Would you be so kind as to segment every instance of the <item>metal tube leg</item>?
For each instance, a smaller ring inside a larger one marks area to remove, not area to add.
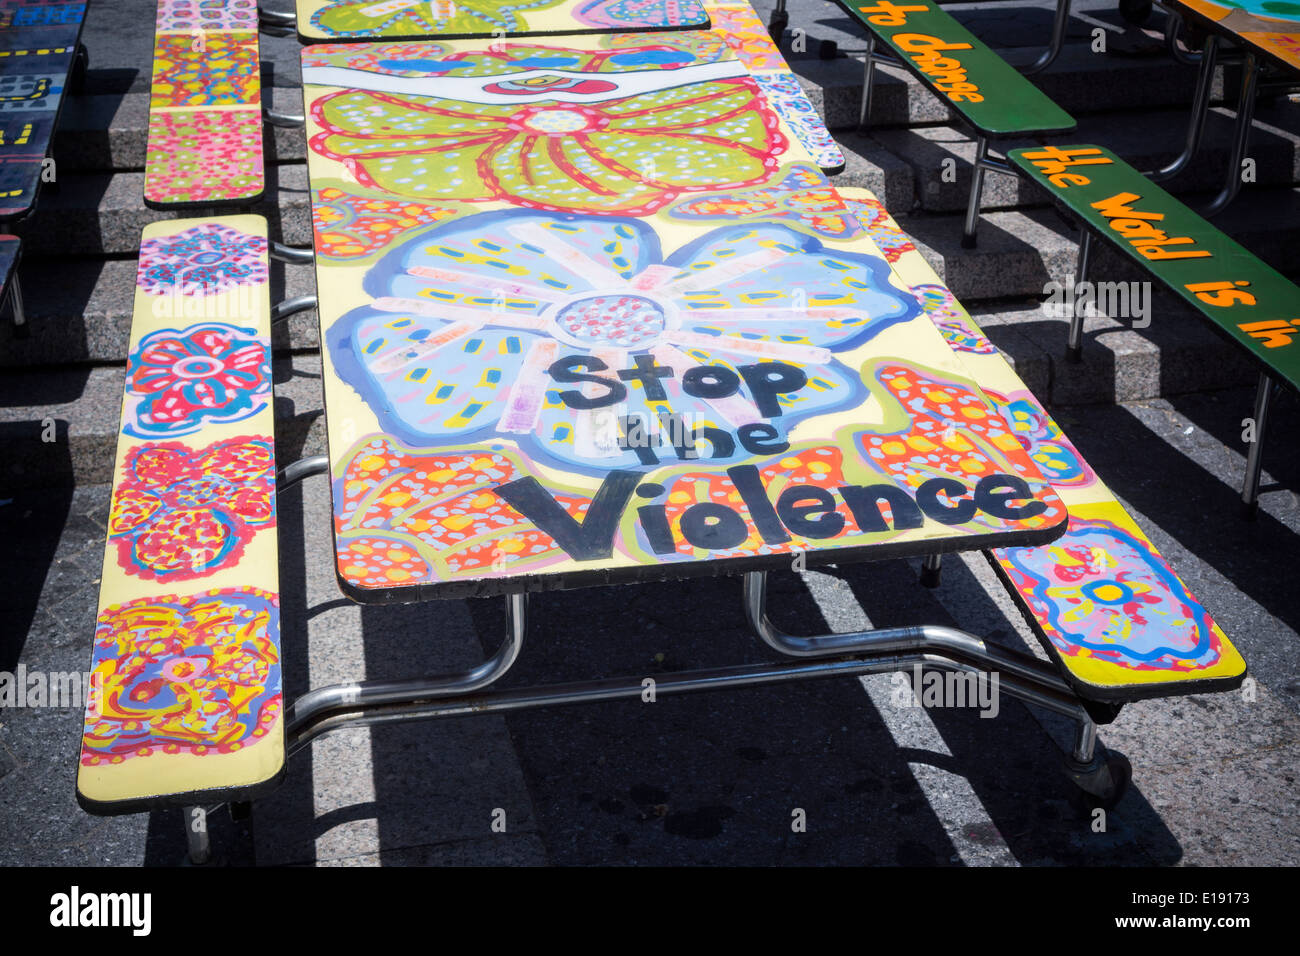
[[[1207,39],[1201,58],[1200,67],[1184,151],[1169,164],[1150,174],[1153,181],[1163,181],[1171,178],[1181,172],[1198,152],[1208,112],[1217,56],[1217,38],[1212,35]]]
[[[1256,87],[1258,78],[1258,62],[1254,55],[1247,53],[1243,62],[1242,82],[1237,112],[1233,149],[1223,189],[1202,215],[1211,216],[1223,210],[1236,196],[1241,186],[1241,165],[1246,152],[1253,120]]]
[[[207,828],[206,809],[200,806],[186,807],[184,813],[189,863],[193,865],[203,865],[209,862],[211,857],[211,849],[209,836]]]
[[[317,295],[303,295],[277,303],[271,308],[270,318],[273,325],[277,324],[294,315],[317,308],[318,304]]]
[[[864,132],[867,128],[870,112],[874,75],[875,63],[874,55],[875,43],[874,35],[869,34],[867,39],[866,56],[864,63],[864,83],[860,109],[859,130]]]
[[[277,491],[282,492],[308,477],[329,472],[329,462],[326,455],[318,455],[300,459],[287,465],[277,473]]]
[[[1246,467],[1241,494],[1246,517],[1255,518],[1258,511],[1258,497],[1262,465],[1262,453],[1268,414],[1273,386],[1272,378],[1266,373],[1260,373],[1254,407],[1254,441],[1249,444]]]
[[[26,319],[18,274],[15,273],[11,278],[9,285],[9,292],[13,323],[15,328],[15,334],[21,337],[26,337],[31,333]]]
[[[883,669],[890,667],[885,658],[892,654],[897,664],[891,669],[902,670],[919,656],[926,667],[998,673],[1001,689],[1012,696],[1064,715],[1076,724],[1076,734],[1066,768],[1076,772],[1094,759],[1097,734],[1096,724],[1074,691],[1070,689],[1054,667],[1036,658],[982,640],[965,632],[941,626],[915,626],[806,637],[787,634],[774,626],[766,614],[767,572],[746,572],[743,581],[745,614],[750,628],[764,644],[783,655],[803,658],[845,655],[869,655],[882,659]]]
[[[941,584],[942,554],[931,554],[923,557],[920,581],[921,585],[928,588],[936,588]]]
[[[504,675],[518,658],[526,631],[526,594],[511,594],[506,597],[508,624],[506,636],[501,646],[492,657],[467,672],[398,680],[370,680],[357,683],[331,685],[310,691],[295,700],[286,713],[287,750],[290,757],[308,743],[319,731],[315,728],[333,714],[376,705],[467,695],[487,687]]]
[[[986,138],[982,136],[977,139],[976,155],[972,173],[972,179],[961,245],[965,248],[974,248],[977,243],[976,236],[983,182],[986,169],[984,163],[987,157],[988,144]]]
[[[1066,354],[1067,361],[1076,363],[1081,361],[1084,314],[1076,307],[1072,309]],[[1081,236],[1074,280],[1076,287],[1085,281],[1090,268],[1090,262],[1092,243],[1092,234],[1084,227]],[[1073,288],[1071,291],[1070,302],[1074,302]]]
[[[1094,757],[1097,735],[1097,728],[1095,722],[1090,718],[1079,720],[1076,730],[1076,736],[1071,756],[1075,760],[1083,764],[1090,763]]]
[[[1063,46],[1067,29],[1072,0],[1058,0],[1049,48],[1032,64],[1020,70],[1025,75],[1031,75],[1040,72],[1052,64],[1059,54]]]
[[[290,264],[314,264],[314,248],[299,248],[286,245],[272,240],[269,245],[270,258]]]

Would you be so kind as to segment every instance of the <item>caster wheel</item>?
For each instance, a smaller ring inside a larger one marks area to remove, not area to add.
[[[1078,767],[1071,762],[1067,764],[1067,773],[1078,788],[1078,797],[1087,811],[1098,809],[1111,810],[1120,802],[1127,791],[1132,778],[1131,762],[1122,754],[1108,751],[1098,756],[1087,767]]]
[[[1152,12],[1152,0],[1120,0],[1119,11],[1122,17],[1126,22],[1139,26],[1146,22]]]
[[[779,47],[785,31],[789,23],[789,11],[779,10],[773,12],[769,21],[768,27],[768,31],[773,41]]]

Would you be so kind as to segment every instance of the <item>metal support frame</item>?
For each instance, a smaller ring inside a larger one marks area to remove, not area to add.
[[[875,39],[873,34],[868,34],[865,51],[863,91],[860,105],[859,126],[859,132],[865,132],[868,124],[876,60],[875,50]]]
[[[272,325],[277,324],[296,314],[316,308],[318,304],[318,298],[314,295],[303,295],[276,303],[271,310],[270,316]]]
[[[1048,49],[1036,60],[1030,65],[1020,68],[1020,72],[1025,75],[1032,75],[1042,71],[1049,67],[1058,56],[1063,47],[1067,30],[1071,6],[1071,0],[1057,0],[1057,7],[1053,23],[1051,38]]]
[[[211,845],[207,827],[207,810],[201,806],[192,806],[184,808],[183,817],[186,834],[188,863],[195,866],[207,864],[211,858]]]
[[[1263,446],[1272,394],[1275,384],[1267,372],[1261,372],[1258,381],[1254,406],[1254,440],[1248,448],[1246,467],[1241,494],[1241,498],[1246,516],[1252,518],[1257,517],[1259,488],[1261,479]]]
[[[1071,314],[1066,353],[1067,360],[1074,363],[1080,362],[1082,357],[1082,348],[1084,313],[1076,307]],[[1093,236],[1087,227],[1081,225],[1081,234],[1075,272],[1073,280],[1076,287],[1086,281],[1089,272],[1093,240]],[[1070,301],[1075,301],[1072,294]]]
[[[981,674],[998,672],[999,686],[1013,696],[1064,715],[1078,725],[1066,765],[1076,767],[1096,763],[1096,726],[1083,704],[1048,662],[989,643],[959,630],[937,626],[914,626],[810,637],[791,636],[777,629],[766,616],[767,573],[750,571],[744,575],[744,603],[747,621],[761,641],[784,658],[799,658],[799,663],[784,661],[698,670],[654,677],[655,695],[767,684],[784,681],[908,670],[913,665]],[[333,685],[308,692],[291,705],[286,715],[288,752],[292,755],[323,734],[346,727],[515,711],[544,706],[637,698],[646,693],[645,677],[634,676],[500,690],[486,689],[508,671],[520,653],[526,630],[526,595],[507,596],[508,632],[495,655],[475,668],[462,673],[398,680],[376,680]]]
[[[1222,211],[1236,197],[1242,183],[1241,164],[1247,150],[1255,106],[1256,90],[1260,68],[1258,61],[1253,53],[1246,52],[1243,59],[1241,84],[1235,124],[1233,145],[1224,186],[1222,190],[1203,212],[1203,216],[1212,216]]]
[[[1178,37],[1182,30],[1184,23],[1181,14],[1171,10],[1158,0],[1154,5],[1163,11],[1166,15],[1164,38],[1167,50],[1175,61],[1183,65],[1195,65],[1201,61],[1201,54],[1197,54],[1184,49],[1178,44]]]
[[[923,557],[920,579],[920,585],[929,588],[936,588],[941,584],[942,555],[937,553]]]
[[[305,128],[305,114],[298,114],[280,113],[264,105],[262,110],[264,122],[270,126],[284,128]]]
[[[985,172],[989,170],[1015,175],[1014,171],[1006,160],[991,157],[988,152],[988,137],[981,135],[977,137],[975,158],[972,171],[972,178],[963,230],[961,244],[963,248],[974,248],[977,244],[976,230],[980,213],[980,206]]]
[[[977,242],[975,233],[979,215],[984,173],[989,170],[1015,175],[1015,171],[1006,160],[991,157],[988,152],[988,137],[981,135],[977,137],[976,153],[961,245],[965,248],[974,248]],[[875,67],[877,63],[889,65],[903,65],[895,56],[876,52],[876,40],[874,34],[868,33],[865,51],[863,88],[859,116],[859,132],[867,132],[871,104]],[[1068,0],[1064,3],[1068,12]]]
[[[310,247],[303,249],[286,245],[272,240],[269,245],[269,254],[271,258],[289,264],[314,264],[314,249]]]
[[[7,297],[11,308],[12,320],[15,330],[15,335],[24,338],[30,335],[30,329],[27,323],[19,279],[16,267],[6,290]]]
[[[877,52],[875,34],[867,33],[866,46],[860,51],[843,50],[847,54],[861,52],[864,56],[864,79],[858,126],[859,132],[865,133],[868,128],[871,98],[874,84],[874,71],[876,64],[903,66],[903,62],[889,52]]]
[[[276,480],[277,492],[281,492],[309,477],[319,474],[328,473],[329,463],[327,456],[323,455],[302,458],[293,462],[278,470]]]
[[[1165,181],[1180,173],[1190,162],[1198,152],[1208,112],[1218,51],[1217,37],[1212,35],[1207,38],[1203,53],[1198,57],[1200,66],[1186,141],[1183,152],[1173,161],[1160,169],[1148,174],[1153,181]]]
[[[296,14],[292,12],[284,12],[267,9],[263,6],[259,5],[258,11],[259,23],[277,27],[296,28]]]

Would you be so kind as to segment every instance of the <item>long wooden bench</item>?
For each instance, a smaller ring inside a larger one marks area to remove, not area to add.
[[[1067,534],[1048,546],[996,549],[987,554],[1041,642],[1076,692],[1085,700],[1113,704],[1146,698],[1237,688],[1245,677],[1246,663],[1213,620],[999,352],[986,337],[877,200],[865,189],[838,189],[920,303],[1067,506],[1070,516]]]
[[[146,155],[144,196],[147,207],[158,209],[208,208],[224,205],[245,206],[261,199],[265,186],[257,5],[235,0],[211,0],[201,5],[189,0],[158,0]]]
[[[52,2],[39,4],[5,4],[0,7],[0,221],[13,222],[25,217],[33,208],[41,183],[51,179],[45,163],[70,79],[76,74],[79,62],[84,70],[84,52],[80,51],[79,40],[86,4],[82,2]]]
[[[263,217],[249,215],[156,222],[144,228],[107,534],[77,787],[78,802],[88,811],[103,814],[251,799],[279,782],[285,759],[279,642],[279,613],[267,227]]]
[[[976,133],[976,152],[962,240],[963,247],[974,247],[985,171],[1012,172],[1004,161],[989,156],[989,141],[1013,137],[1024,138],[1072,131],[1077,126],[1073,118],[957,21],[929,0],[875,0],[865,5],[848,0],[835,0],[845,11],[869,31],[860,122],[864,128],[869,119],[874,70],[878,63],[905,67],[948,105],[952,113]],[[876,47],[879,42],[889,49],[893,55],[878,53]]]
[[[1256,512],[1265,433],[1272,394],[1281,386],[1300,392],[1300,289],[1110,151],[1091,144],[1071,146],[1014,149],[1008,154],[1011,164],[1043,188],[1081,224],[1081,234],[1076,283],[1088,281],[1092,237],[1106,241],[1155,280],[1181,298],[1261,369],[1241,497],[1248,515]],[[1081,357],[1084,313],[1076,309],[1072,315],[1066,355],[1075,360]]]

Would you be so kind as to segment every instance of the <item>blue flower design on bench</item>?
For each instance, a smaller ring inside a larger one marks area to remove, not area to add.
[[[327,344],[336,369],[374,411],[386,432],[418,448],[495,437],[512,438],[534,457],[573,470],[597,473],[642,463],[618,419],[633,416],[653,429],[669,414],[689,427],[710,426],[729,431],[765,420],[783,439],[800,421],[860,403],[865,387],[835,356],[920,313],[915,299],[889,282],[889,266],[880,258],[828,249],[816,239],[777,222],[715,229],[664,257],[658,233],[642,220],[506,210],[466,217],[416,236],[375,263],[364,281],[372,302],[345,315],[326,332]],[[807,383],[777,397],[779,412],[757,400],[746,385],[708,399],[683,388],[683,375],[700,366],[723,367],[722,377],[740,384],[746,367],[778,362]],[[597,400],[626,387],[624,399],[592,409],[574,408],[572,392]],[[731,451],[703,446],[699,453],[723,462],[748,455],[738,442]],[[557,362],[589,378],[556,381]],[[656,387],[630,373],[649,367],[657,369]]]
[[[1132,669],[1181,671],[1207,668],[1217,660],[1221,651],[1210,616],[1147,542],[1106,521],[1071,519],[1067,535],[1048,546],[999,550],[997,556],[1057,650],[1064,655],[1087,655]]]
[[[180,436],[198,431],[205,422],[233,422],[247,419],[266,406],[271,397],[270,343],[258,337],[257,330],[208,321],[182,330],[162,329],[145,336],[128,358],[126,382],[127,406],[124,411],[125,433],[137,437]]]

